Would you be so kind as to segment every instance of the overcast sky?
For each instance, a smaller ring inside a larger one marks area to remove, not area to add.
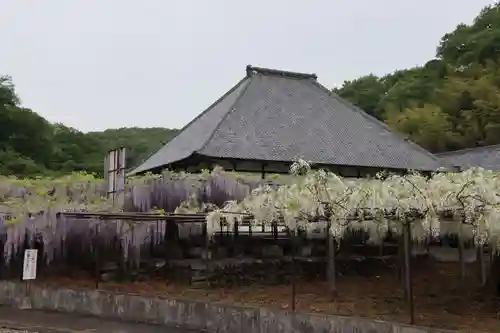
[[[316,73],[320,82],[329,87],[371,72],[381,74],[421,64],[433,57],[438,43],[443,34],[452,31],[459,22],[470,23],[484,6],[495,1],[479,0],[265,0],[244,1],[225,0],[0,0],[0,74],[11,75],[24,105],[39,113],[52,122],[59,122],[86,131],[128,126],[151,127],[181,127],[206,108],[245,75],[245,65],[250,64],[257,66]]]

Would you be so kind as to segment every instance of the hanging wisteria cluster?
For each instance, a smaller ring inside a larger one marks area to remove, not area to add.
[[[184,208],[188,203],[191,210],[195,206],[201,210],[208,203],[220,206],[229,200],[241,200],[260,184],[252,180],[247,181],[233,173],[224,171],[220,168],[215,168],[212,172],[206,171],[200,174],[176,173],[168,171],[161,175],[148,175],[127,179],[125,190],[125,207],[119,207],[107,198],[105,181],[92,175],[83,173],[76,173],[59,178],[48,178],[20,179],[13,177],[0,176],[0,213],[9,215],[13,217],[12,222],[17,218],[22,218],[26,215],[49,211],[53,212],[74,211],[108,212],[121,211],[129,211],[148,212],[157,211],[172,212],[180,206]]]
[[[124,257],[128,256],[129,248],[134,253],[151,242],[152,238],[162,239],[165,231],[164,222],[154,223],[141,223],[127,224],[126,221],[90,219],[83,221],[56,215],[62,212],[105,212],[109,213],[122,211],[163,214],[168,212],[183,213],[201,212],[214,209],[229,200],[243,200],[259,183],[244,179],[230,172],[226,172],[216,167],[212,172],[206,171],[200,174],[176,173],[168,171],[161,175],[148,175],[127,179],[125,190],[125,206],[119,206],[107,197],[105,180],[81,172],[58,178],[19,179],[14,177],[0,176],[0,242],[3,246],[4,257],[8,261],[25,246],[26,240],[28,246],[32,247],[36,238],[43,242],[46,261],[51,261],[56,253],[63,252],[65,239],[78,238],[89,245],[99,225],[99,238],[104,239],[120,238]],[[201,224],[188,224],[179,226],[179,234],[200,233],[202,229]],[[150,234],[156,229],[154,237]]]
[[[405,175],[390,175],[382,173],[371,179],[356,179],[342,178],[333,173],[322,170],[312,170],[307,162],[300,160],[291,167],[293,178],[288,184],[276,187],[260,186],[242,201],[230,201],[223,207],[210,213],[207,217],[208,229],[212,232],[220,231],[221,223],[228,229],[243,216],[233,213],[243,213],[253,215],[253,224],[264,225],[279,221],[290,230],[302,229],[306,232],[319,226],[330,225],[329,231],[332,236],[340,238],[350,229],[367,231],[371,242],[378,242],[389,233],[400,234],[405,226],[409,226],[414,241],[423,242],[444,233],[457,234],[463,237],[470,237],[478,244],[488,243],[495,249],[500,249],[500,183],[498,174],[477,168],[458,173],[436,173],[430,176],[424,176],[417,173],[409,173]]]
[[[202,210],[205,204],[210,204],[221,206],[228,200],[241,200],[250,194],[251,190],[257,187],[259,183],[253,180],[249,180],[239,177],[235,173],[223,171],[220,167],[216,167],[212,172],[206,171],[199,174],[191,174],[183,172],[177,173],[168,171],[161,175],[149,175],[128,179],[127,203],[126,210],[132,210],[144,212],[160,209],[168,212],[172,212],[180,206],[186,208],[189,203],[190,210],[197,209]]]
[[[38,214],[42,212],[58,212],[66,210],[78,211],[93,210],[98,210],[105,211],[113,209],[111,201],[106,199],[106,187],[104,181],[88,174],[82,173],[74,173],[74,174],[58,178],[48,178],[20,179],[13,177],[0,176],[0,214],[9,215],[11,223],[14,224],[18,222],[31,214]]]

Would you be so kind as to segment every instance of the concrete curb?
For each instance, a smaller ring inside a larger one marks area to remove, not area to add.
[[[413,327],[395,323],[357,318],[278,311],[269,309],[222,305],[215,303],[206,303],[184,300],[156,298],[94,290],[49,289],[33,286],[27,295],[24,284],[14,282],[0,281],[0,304],[17,308],[31,308],[37,310],[54,311],[89,316],[95,316],[103,318],[163,325],[184,329],[206,331],[212,333],[231,333],[235,332],[248,333],[300,333],[327,332],[360,333],[364,332],[377,333],[455,333],[450,331],[419,327]]]

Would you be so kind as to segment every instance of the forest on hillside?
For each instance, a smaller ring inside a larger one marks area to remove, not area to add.
[[[104,157],[109,150],[123,146],[127,148],[127,165],[132,166],[137,165],[152,154],[176,134],[178,130],[163,128],[130,128],[110,129],[100,132],[93,132],[85,133],[61,124],[52,124],[32,110],[20,106],[19,99],[15,93],[14,85],[9,77],[3,76],[0,80],[0,175],[33,176],[41,175],[48,176],[56,176],[76,171],[85,171],[91,173],[102,174]]]
[[[455,30],[444,35],[438,43],[435,58],[418,67],[398,70],[384,76],[370,74],[344,83],[340,88],[333,90],[338,94],[432,152],[438,152],[500,143],[500,3],[482,9],[471,25],[459,24]],[[7,76],[0,76],[0,174],[23,176],[55,175],[76,171],[102,173],[104,156],[109,149],[124,145],[128,150],[127,166],[136,166],[174,136],[179,130],[163,128],[129,128],[111,129],[101,132],[84,133],[61,124],[52,124],[32,110],[21,106],[12,79]]]
[[[371,74],[346,82],[338,89],[333,90],[338,94],[377,118],[384,121],[391,127],[432,152],[438,152],[500,143],[500,3],[482,9],[471,25],[461,24],[453,31],[444,35],[439,42],[435,58],[418,67],[396,71],[381,77]]]

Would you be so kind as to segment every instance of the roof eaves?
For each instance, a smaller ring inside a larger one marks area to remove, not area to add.
[[[391,166],[375,164],[351,164],[347,163],[343,164],[335,164],[329,163],[322,161],[310,161],[312,166],[316,165],[327,166],[349,167],[356,168],[374,168],[381,169],[404,170],[409,170],[406,168],[402,168]],[[281,160],[275,159],[265,160],[254,158],[248,158],[244,159],[238,158],[229,158],[203,153],[196,152],[197,155],[212,158],[218,158],[230,160],[238,160],[267,163],[269,162],[278,163],[284,163],[293,164],[297,160]],[[434,169],[420,168],[414,168],[415,171],[420,172],[428,172],[437,171],[443,168],[448,168],[440,163],[439,162],[439,167]]]
[[[127,177],[136,175],[149,172],[152,170],[165,167],[165,166],[175,162],[182,161],[189,158],[193,155],[193,153],[185,155],[183,158],[176,160],[176,161],[161,165],[155,167],[151,167],[145,168],[138,167],[127,173],[126,174],[125,176]]]

